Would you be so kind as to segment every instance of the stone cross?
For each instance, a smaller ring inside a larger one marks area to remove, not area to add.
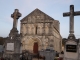
[[[74,16],[80,15],[80,11],[78,11],[74,12],[74,5],[70,5],[70,12],[63,13],[63,17],[68,16],[70,16],[70,32],[69,30],[70,34],[72,34],[74,33]]]
[[[18,9],[15,9],[15,10],[13,14],[11,14],[11,17],[14,19],[13,24],[13,28],[17,28],[17,22],[19,18],[20,16],[21,18],[21,12],[20,14]]]

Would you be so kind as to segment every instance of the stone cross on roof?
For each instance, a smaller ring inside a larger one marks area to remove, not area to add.
[[[74,5],[70,5],[70,12],[64,13],[63,12],[63,17],[68,16],[70,16],[70,32],[69,30],[70,34],[72,34],[74,33],[74,16],[80,15],[80,11],[78,11],[74,12]]]
[[[21,18],[21,12],[20,14],[18,9],[15,9],[15,10],[13,14],[11,14],[11,17],[14,19],[13,24],[13,28],[17,28],[17,22],[19,18],[20,16]]]

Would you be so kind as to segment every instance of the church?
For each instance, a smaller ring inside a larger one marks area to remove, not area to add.
[[[21,38],[22,47],[22,51],[26,50],[32,53],[39,53],[37,52],[43,49],[46,49],[47,47],[51,47],[55,50],[60,53],[62,50],[62,38],[60,32],[60,25],[59,21],[54,19],[46,14],[40,10],[39,9],[35,9],[35,10],[30,13],[30,14],[26,16],[22,19],[21,20],[20,26],[21,24],[20,28]]]

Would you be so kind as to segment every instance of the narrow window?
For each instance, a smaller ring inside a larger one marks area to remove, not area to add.
[[[37,34],[37,25],[36,27],[35,34]]]

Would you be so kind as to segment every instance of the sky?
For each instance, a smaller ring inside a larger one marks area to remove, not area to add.
[[[11,18],[11,14],[13,14],[14,10],[15,9],[19,9],[19,11],[22,15],[18,20],[18,26],[17,27],[20,34],[20,20],[26,16],[31,12],[37,8],[44,12],[45,13],[50,16],[54,19],[59,21],[60,23],[60,33],[62,37],[63,38],[67,38],[69,34],[69,16],[67,17],[63,17],[63,13],[65,12],[69,12],[70,10],[70,5],[74,5],[74,11],[80,11],[80,0],[0,0],[0,36],[3,37],[7,37],[9,35],[11,28],[12,30],[13,24],[13,18]],[[80,38],[80,26],[79,28],[80,24],[80,16],[75,16],[74,19],[74,33],[76,38]]]

